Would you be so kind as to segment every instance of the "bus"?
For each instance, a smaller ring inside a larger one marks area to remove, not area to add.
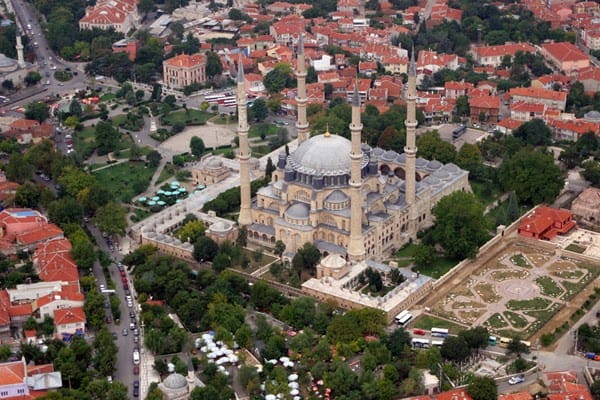
[[[234,96],[223,96],[223,97],[217,100],[218,104],[225,104],[228,102],[233,101],[231,100],[236,101],[236,97]]]
[[[497,337],[492,335],[490,335],[488,339],[488,345],[491,346],[496,346],[497,344]]]
[[[431,327],[431,336],[436,337],[448,337],[449,333],[448,329],[438,328],[433,327],[432,329]]]
[[[510,338],[504,337],[500,337],[500,339],[499,341],[501,346],[505,347],[513,340]]]
[[[431,344],[434,346],[442,347],[441,346],[443,345],[444,341],[443,339],[441,340],[432,340]]]
[[[458,139],[466,130],[466,125],[461,125],[452,132],[452,138],[454,139]]]
[[[430,343],[428,339],[414,338],[411,341],[412,347],[415,348],[428,348],[430,347]]]
[[[225,100],[223,104],[225,106],[236,106],[237,104],[237,100],[235,99],[227,99],[229,100]]]
[[[398,325],[403,326],[401,327],[406,327],[413,317],[413,315],[409,313],[407,313],[404,317],[396,321]]]
[[[407,310],[405,310],[403,311],[397,315],[396,314],[395,321],[397,322],[402,319],[403,319],[405,315],[409,314],[409,311]]]
[[[218,103],[218,101],[225,98],[225,95],[221,94],[217,94],[219,95],[209,95],[204,97],[205,101],[209,103],[209,104],[212,103],[213,104]]]

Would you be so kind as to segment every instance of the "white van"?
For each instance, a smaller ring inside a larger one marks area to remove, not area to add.
[[[140,355],[138,350],[134,350],[133,355],[133,363],[136,364],[136,365],[140,363]]]

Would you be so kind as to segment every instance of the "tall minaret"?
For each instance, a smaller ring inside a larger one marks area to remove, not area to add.
[[[414,54],[415,51],[413,46],[409,67],[408,76],[407,103],[407,117],[405,122],[406,128],[406,144],[404,151],[406,157],[405,180],[405,198],[409,207],[414,205],[415,201],[415,161],[417,149],[416,146],[416,128],[417,124],[416,117],[416,68]]]
[[[309,125],[307,119],[307,114],[306,109],[307,105],[306,82],[307,70],[306,72],[303,35],[301,32],[298,39],[297,58],[297,68],[296,72],[297,82],[297,94],[296,98],[297,104],[297,120],[296,125],[297,129],[298,145],[309,138]]]
[[[361,105],[357,83],[355,83],[354,92],[352,102],[352,119],[349,127],[351,132],[351,151],[350,155],[351,163],[350,191],[351,199],[350,239],[347,252],[351,261],[363,261],[365,258],[365,251],[362,233],[362,203],[361,188],[362,184],[361,167],[363,156],[361,145],[361,132],[363,126],[361,122]]]
[[[240,212],[238,222],[240,226],[246,226],[252,224],[251,209],[251,194],[249,170],[250,149],[248,139],[247,104],[247,98],[245,80],[241,53],[240,53],[238,65],[237,84],[238,129],[239,141],[239,151],[238,156],[240,167],[240,189],[241,195]]]
[[[26,65],[24,59],[23,51],[24,47],[22,44],[20,31],[17,28],[16,41],[16,47],[18,59],[18,66],[23,69]]]

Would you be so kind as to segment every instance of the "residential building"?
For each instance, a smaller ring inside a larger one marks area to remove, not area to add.
[[[581,119],[570,120],[568,119],[549,119],[547,123],[554,133],[554,137],[558,140],[568,140],[577,141],[584,133],[592,132],[596,134],[600,134],[600,123],[596,121],[589,121]]]
[[[567,93],[535,88],[530,88],[520,87],[510,89],[509,94],[513,102],[541,103],[546,105],[550,108],[554,108],[564,112],[566,105]]]
[[[504,45],[484,46],[476,46],[472,47],[471,52],[475,60],[478,64],[486,66],[499,67],[501,64],[505,56],[513,56],[519,51],[527,53],[535,53],[535,48],[529,44],[525,43],[508,43]]]
[[[80,29],[91,29],[96,28],[106,30],[113,27],[116,31],[126,34],[135,27],[139,20],[139,15],[137,9],[137,0],[101,0],[94,6],[87,7],[85,11],[85,16],[80,19],[79,24]]]
[[[490,123],[497,123],[500,110],[501,102],[499,96],[478,96],[478,97],[469,97],[470,117],[472,122],[475,123],[479,122]]]
[[[64,338],[75,335],[83,335],[85,331],[86,316],[82,306],[75,308],[69,308],[59,309],[54,311],[54,322],[57,335]]]
[[[533,119],[543,119],[547,107],[545,104],[537,103],[517,102],[513,102],[510,107],[510,116],[512,119],[525,122],[530,121]]]
[[[29,209],[8,208],[0,211],[0,250],[6,254],[15,254],[21,250],[33,250],[38,244],[54,238],[60,238],[64,237],[63,231],[54,224],[48,222],[47,218],[37,211]]]
[[[207,80],[206,69],[206,56],[203,54],[195,54],[191,55],[182,54],[163,61],[163,80],[166,85],[171,88],[182,89],[187,86],[197,83],[202,84]]]
[[[594,66],[580,72],[577,78],[583,85],[585,93],[594,93],[600,91],[600,69]]]
[[[561,70],[563,72],[568,75],[572,74],[578,71],[590,67],[590,58],[570,42],[559,42],[557,43],[545,43],[541,45],[541,53],[545,59]]]
[[[474,84],[467,82],[463,82],[449,81],[444,84],[445,93],[445,97],[451,99],[456,99],[462,96],[467,96],[472,89],[474,88]]]
[[[57,389],[62,387],[62,380],[60,372],[54,372],[53,364],[35,365],[27,365],[25,357],[20,360],[0,363],[0,397],[4,400],[32,400],[46,394],[47,390],[52,389]]]

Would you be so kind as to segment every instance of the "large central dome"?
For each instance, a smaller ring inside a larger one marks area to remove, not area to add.
[[[337,176],[351,173],[351,161],[350,157],[351,147],[351,141],[341,136],[337,135],[323,134],[311,138],[303,142],[289,157],[289,163],[294,170],[301,173],[310,175]],[[368,164],[368,159],[365,154],[361,163],[361,168]]]

